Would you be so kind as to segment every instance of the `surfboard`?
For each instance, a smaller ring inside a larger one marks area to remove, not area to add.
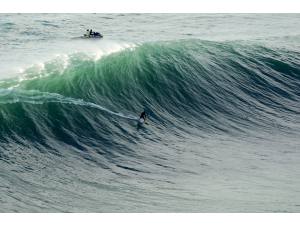
[[[138,122],[140,125],[144,124],[145,120],[142,118],[141,117],[138,121]]]

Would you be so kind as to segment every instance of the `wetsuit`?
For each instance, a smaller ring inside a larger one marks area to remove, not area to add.
[[[142,112],[140,116],[140,118],[144,118],[142,119],[146,120],[146,113],[144,112]]]

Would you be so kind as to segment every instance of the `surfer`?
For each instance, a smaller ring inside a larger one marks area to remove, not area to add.
[[[140,118],[140,119],[144,119],[144,121],[146,121],[146,117],[147,117],[145,110],[141,113]]]

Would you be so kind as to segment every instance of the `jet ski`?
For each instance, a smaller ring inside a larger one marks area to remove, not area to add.
[[[88,35],[89,34],[85,34],[81,37],[84,38],[92,38],[90,39],[99,38],[103,38],[103,35],[98,32],[92,32],[92,33]]]

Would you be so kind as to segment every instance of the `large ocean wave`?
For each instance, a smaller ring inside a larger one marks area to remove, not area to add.
[[[183,41],[158,42],[141,44],[112,53],[99,58],[83,53],[78,53],[56,58],[41,65],[32,66],[24,70],[17,77],[0,80],[0,159],[11,165],[15,164],[27,172],[37,167],[39,159],[30,152],[37,152],[47,158],[51,155],[68,159],[67,155],[94,163],[102,168],[111,170],[118,175],[122,173],[115,168],[146,174],[158,170],[174,171],[166,157],[157,158],[160,153],[156,152],[154,157],[151,152],[146,153],[137,149],[149,148],[160,149],[164,146],[181,146],[183,142],[194,138],[218,138],[222,137],[249,138],[269,138],[273,135],[295,136],[300,130],[300,52],[279,48],[265,46],[249,42],[217,42],[194,40],[181,40]],[[137,123],[138,114],[145,109],[149,116],[148,125],[140,127]]]
[[[299,71],[300,56],[298,52],[268,48],[263,46],[230,42],[224,43],[191,40],[187,41],[167,42],[145,44],[126,50],[111,54],[100,59],[95,59],[84,54],[75,54],[53,60],[42,65],[29,68],[16,78],[12,79],[2,80],[0,84],[1,92],[0,96],[2,128],[1,138],[8,138],[11,132],[21,135],[29,135],[44,130],[40,127],[62,126],[77,136],[89,127],[101,138],[102,130],[92,128],[95,122],[103,127],[112,126],[111,122],[126,119],[135,119],[144,108],[149,114],[154,126],[162,127],[172,125],[172,129],[183,129],[187,127],[195,127],[206,132],[233,132],[237,130],[244,132],[259,129],[270,129],[274,126],[292,131],[299,116],[299,86],[300,82]],[[92,113],[98,122],[90,119]],[[26,121],[27,126],[19,126]],[[82,127],[82,122],[88,126]]]

